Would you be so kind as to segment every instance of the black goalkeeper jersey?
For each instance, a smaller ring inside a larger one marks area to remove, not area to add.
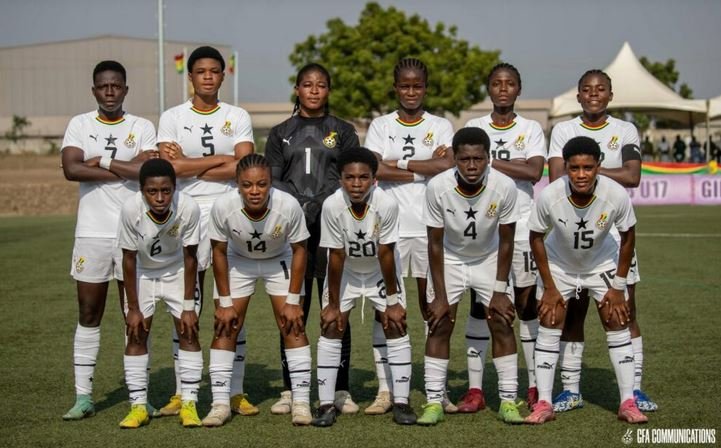
[[[336,166],[337,151],[359,146],[359,140],[354,127],[350,124],[331,115],[315,118],[308,118],[295,115],[271,129],[265,148],[265,155],[271,166],[274,186],[293,195],[300,203],[305,212],[306,220],[309,227],[316,222],[320,213],[323,201],[339,187],[339,176]]]

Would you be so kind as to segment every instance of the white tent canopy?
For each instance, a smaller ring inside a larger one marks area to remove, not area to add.
[[[709,100],[709,119],[714,120],[712,119],[721,118],[721,96],[719,96]]]
[[[658,80],[643,67],[636,57],[627,41],[625,42],[615,59],[603,70],[612,78],[614,98],[608,106],[608,110],[625,110],[651,113],[656,116],[670,119],[684,123],[697,123],[704,120],[707,112],[705,100],[689,100],[683,98]],[[550,117],[562,117],[581,114],[582,110],[577,100],[577,87],[574,87],[553,99]]]

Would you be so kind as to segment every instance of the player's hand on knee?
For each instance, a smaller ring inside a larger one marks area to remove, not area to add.
[[[337,305],[328,304],[321,312],[321,334],[324,335],[334,322],[339,333],[343,331],[342,313]]]
[[[226,307],[222,307],[218,306],[215,311],[215,319],[214,328],[216,339],[222,336],[229,337],[233,330],[237,328],[237,313],[232,306]]]
[[[385,312],[381,314],[381,321],[383,325],[383,329],[385,330],[389,328],[398,332],[403,337],[406,333],[406,312],[402,305],[398,304],[387,307]]]
[[[281,316],[282,329],[285,336],[289,336],[291,332],[297,337],[304,333],[303,319],[304,315],[302,307],[300,305],[286,304],[282,307]]]
[[[180,324],[180,328],[181,336],[187,337],[188,341],[192,341],[198,336],[199,328],[198,319],[197,315],[195,311],[183,311],[181,315]]]
[[[550,316],[551,326],[555,325],[557,320],[557,310],[559,306],[565,310],[567,305],[560,293],[555,287],[545,288],[541,299],[538,303],[538,315],[539,321],[543,322],[548,316]]]
[[[141,312],[137,309],[131,309],[127,311],[126,320],[126,324],[128,340],[136,343],[140,343],[141,339],[141,330],[146,332],[148,331],[146,322]]]
[[[428,316],[427,323],[428,321],[429,334],[432,334],[437,328],[443,319],[446,317],[450,318],[450,308],[447,299],[444,297],[440,297],[436,296],[434,300],[428,304]]]
[[[604,320],[607,324],[614,318],[621,326],[625,325],[629,322],[630,310],[623,291],[612,288],[608,290],[599,304],[598,307],[602,309],[602,313]]]
[[[494,292],[489,303],[489,307],[488,319],[501,319],[507,326],[512,326],[515,318],[515,308],[513,304],[505,293],[494,291]]]

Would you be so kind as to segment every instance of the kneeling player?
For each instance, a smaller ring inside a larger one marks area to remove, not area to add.
[[[157,300],[164,301],[174,320],[175,327],[180,337],[180,349],[178,355],[182,387],[182,407],[179,415],[184,427],[200,426],[195,404],[201,378],[203,361],[198,338],[198,322],[197,311],[199,306],[194,297],[197,274],[196,252],[199,239],[200,209],[190,196],[176,191],[176,177],[171,163],[161,159],[152,159],[143,164],[139,173],[141,191],[125,202],[121,211],[118,243],[123,252],[123,270],[127,300],[126,307],[127,342],[124,359],[126,382],[129,390],[130,412],[120,423],[120,428],[137,428],[150,422],[146,407],[148,382],[148,356],[147,341]]]
[[[529,220],[530,242],[539,272],[538,292],[540,325],[535,351],[536,371],[539,401],[525,422],[539,424],[556,418],[551,402],[554,373],[559,355],[560,339],[566,316],[567,300],[578,297],[583,288],[598,302],[598,312],[606,334],[610,357],[615,371],[621,399],[618,418],[629,423],[644,423],[648,419],[636,406],[633,395],[634,371],[634,356],[629,329],[629,308],[627,302],[626,279],[634,251],[636,218],[628,195],[624,188],[609,178],[599,175],[601,151],[595,140],[587,137],[574,137],[563,146],[563,157],[567,175],[556,180],[543,190]],[[621,236],[620,248],[608,231],[615,225]]]
[[[312,422],[313,426],[331,426],[335,421],[334,391],[341,355],[341,340],[347,325],[349,314],[357,299],[362,296],[373,302],[377,317],[382,323],[387,342],[389,364],[393,383],[393,419],[398,424],[415,424],[416,415],[408,404],[411,373],[411,346],[406,330],[405,298],[400,275],[399,255],[395,245],[399,237],[398,205],[387,193],[374,187],[378,162],[372,152],[365,148],[353,148],[339,152],[336,163],[340,175],[341,187],[322,204],[320,246],[329,249],[327,274],[321,314],[321,334],[318,344],[318,378],[320,406]]]
[[[311,421],[309,399],[311,375],[311,354],[309,344],[304,332],[302,308],[299,304],[307,258],[306,241],[309,236],[302,210],[297,200],[290,195],[271,187],[271,167],[263,156],[250,153],[238,162],[236,173],[238,190],[225,193],[216,200],[211,211],[209,233],[213,250],[213,268],[217,293],[215,304],[215,337],[211,345],[209,369],[213,399],[212,409],[203,420],[203,426],[221,426],[230,419],[230,382],[233,369],[237,336],[243,326],[250,297],[255,291],[256,279],[262,279],[270,299],[276,320],[284,338],[285,350],[290,374],[292,395],[292,422],[296,425],[308,425]]]
[[[431,282],[428,287],[429,333],[426,344],[425,373],[427,403],[417,424],[433,425],[443,420],[444,412],[441,404],[446,383],[451,335],[453,330],[458,303],[466,289],[475,290],[478,300],[483,303],[492,335],[494,364],[497,370],[500,403],[499,418],[507,423],[523,423],[516,401],[518,383],[516,342],[512,325],[515,315],[514,305],[508,293],[508,280],[513,253],[515,226],[518,217],[515,207],[517,192],[513,180],[489,166],[489,137],[481,128],[465,128],[458,131],[453,138],[453,148],[456,167],[438,175],[429,182],[426,197],[425,221],[427,225]]]

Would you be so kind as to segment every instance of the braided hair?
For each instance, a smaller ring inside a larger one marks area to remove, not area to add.
[[[327,69],[323,65],[316,63],[309,63],[302,67],[299,71],[296,77],[295,86],[297,88],[306,74],[313,72],[318,72],[326,78],[329,91],[331,88],[331,76]],[[291,117],[299,112],[301,105],[299,96],[296,95],[295,102]],[[325,115],[329,115],[329,101],[326,101],[324,108]]]
[[[488,91],[490,87],[490,82],[495,73],[502,70],[506,70],[514,74],[517,79],[518,83],[518,87],[520,90],[522,86],[520,73],[516,67],[509,63],[502,62],[495,65],[490,71],[487,80],[486,87]]]
[[[590,69],[585,72],[579,79],[578,84],[578,90],[580,93],[584,79],[592,75],[599,75],[604,77],[607,81],[609,86],[609,90],[612,91],[612,82],[610,76],[605,72],[599,69]]]
[[[420,60],[416,58],[403,58],[399,60],[394,69],[393,75],[394,79],[394,84],[398,82],[400,78],[400,74],[402,70],[409,69],[417,70],[423,74],[424,83],[427,83],[428,77],[428,70],[425,64]]]
[[[258,167],[265,168],[269,170],[272,169],[268,161],[262,154],[252,153],[245,156],[238,161],[236,168],[236,179],[240,176],[241,172],[251,168]]]

